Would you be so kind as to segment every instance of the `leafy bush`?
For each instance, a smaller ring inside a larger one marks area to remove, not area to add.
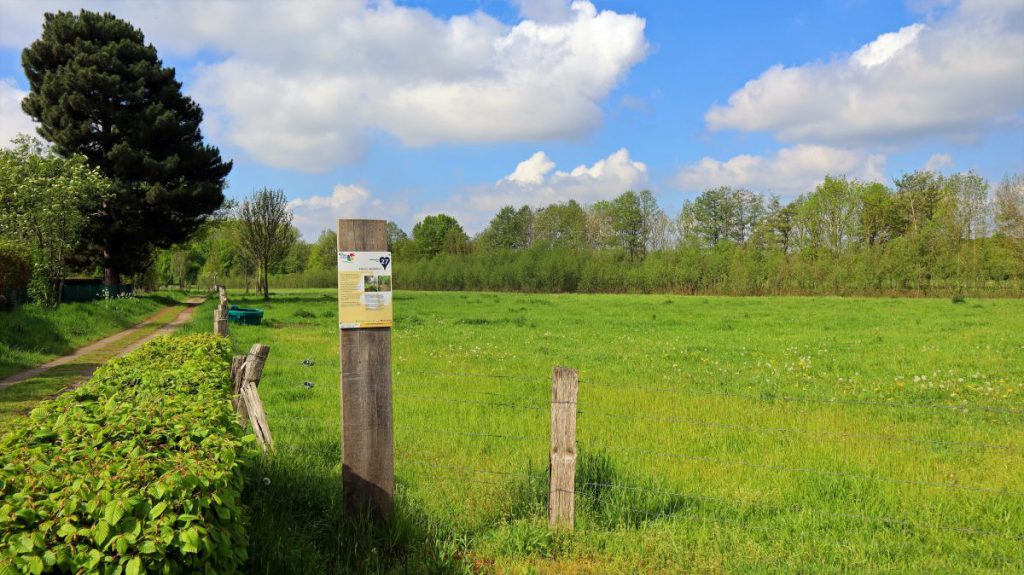
[[[227,342],[206,334],[180,338],[158,338],[125,357],[106,363],[83,387],[41,405],[0,440],[0,573],[86,572],[107,573],[236,573],[246,559],[245,515],[242,508],[241,431],[231,407]]]
[[[0,239],[0,311],[4,311],[9,307],[17,303],[19,293],[27,289],[31,276],[32,270],[30,256],[24,248],[15,243]]]

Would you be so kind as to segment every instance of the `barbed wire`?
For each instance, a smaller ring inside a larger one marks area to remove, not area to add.
[[[674,393],[690,395],[743,398],[756,401],[775,401],[851,405],[867,405],[900,408],[933,409],[945,409],[959,411],[982,411],[1020,415],[1024,415],[1024,411],[987,405],[970,404],[956,405],[932,403],[908,402],[830,398],[819,396],[760,395],[736,392],[654,387],[596,383],[588,380],[580,382],[581,389],[587,386],[614,389],[632,389],[655,393]]]
[[[434,377],[440,377],[444,376],[462,378],[469,378],[496,379],[510,381],[519,381],[537,383],[550,383],[542,377],[535,377],[524,374],[488,374],[476,372],[471,372],[422,370],[403,368],[395,370],[394,375],[399,376],[406,373],[416,375]]]
[[[397,429],[405,430],[407,429],[413,431],[418,435],[464,436],[465,437],[471,437],[504,439],[518,441],[534,441],[538,440],[549,441],[549,437],[545,435],[510,435],[486,433],[479,433],[457,432],[445,431],[416,426],[402,426]]]
[[[527,397],[521,394],[514,394],[502,393],[495,391],[487,391],[474,389],[472,390],[465,390],[461,389],[457,391],[461,394],[468,394],[488,397],[515,403],[515,402],[530,401],[530,404],[540,406],[550,404],[550,401],[539,399],[533,404],[533,398]],[[429,383],[422,381],[416,381],[412,382],[402,382],[393,385],[393,389],[400,391],[407,387],[415,389],[430,387]]]
[[[760,508],[781,512],[808,514],[829,520],[857,520],[881,525],[887,528],[895,526],[900,528],[933,531],[944,531],[977,536],[994,537],[1017,541],[1024,541],[1024,535],[966,526],[935,523],[921,523],[902,518],[850,513],[826,512],[799,505],[775,506],[758,499],[716,496],[611,482],[580,482],[572,489],[555,489],[554,492],[585,496],[596,496],[600,495],[579,490],[586,487],[595,487],[656,494],[710,502],[735,508],[738,501],[746,505],[745,511],[756,511]],[[424,467],[439,469],[460,474],[461,481],[505,487],[509,484],[498,481],[490,481],[466,476],[473,473],[508,477],[525,477],[532,480],[544,479],[540,473],[526,473],[435,465],[428,463],[420,464],[413,459],[414,464]],[[744,530],[751,528],[746,518],[710,517],[716,522],[724,520],[744,521]],[[427,481],[442,482],[440,477],[427,477]],[[676,511],[655,514],[662,516],[675,515]],[[775,525],[757,526],[764,529],[775,529]],[[652,514],[647,511],[642,514],[649,518]]]
[[[410,397],[414,397],[442,403],[477,405],[525,410],[542,411],[550,411],[549,404],[539,405],[510,402],[504,402],[486,401],[463,399],[454,399],[406,391],[397,395],[400,397],[405,396]]]
[[[782,434],[786,433],[811,435],[826,438],[836,438],[844,440],[857,439],[865,439],[870,441],[852,442],[857,443],[899,442],[919,445],[954,446],[966,449],[979,449],[1002,450],[1018,455],[1024,454],[1024,449],[1012,445],[933,439],[915,438],[889,435],[820,431],[791,427],[776,427],[739,424],[678,416],[638,416],[627,413],[588,408],[578,414],[626,420],[654,421],[668,423],[680,423],[694,426],[711,428],[734,429],[764,433]]]
[[[471,467],[446,465],[438,463],[438,460],[428,460],[406,457],[402,457],[396,461],[420,467],[458,472],[463,472],[510,477],[523,477],[532,479],[547,478],[547,472],[525,472],[485,469]]]
[[[792,473],[802,473],[823,476],[858,478],[884,482],[967,491],[986,492],[1019,496],[1024,496],[1024,493],[1010,489],[968,485],[946,482],[921,481],[884,476],[870,473],[847,472],[826,470],[814,468],[791,467],[772,464],[759,463],[738,459],[725,459],[714,457],[690,454],[622,448],[599,444],[594,447],[611,451],[643,454],[666,458],[682,459],[696,461],[702,461],[720,465],[745,467],[749,468]]]
[[[970,527],[939,524],[923,524],[904,519],[880,516],[830,512],[824,512],[800,506],[793,505],[778,507],[782,511],[791,512],[808,513],[831,519],[854,519],[879,523],[884,523],[919,529],[949,531],[969,534],[1000,537],[1013,540],[1024,540],[1024,534],[1010,534],[1003,532]],[[584,482],[578,486],[602,487],[640,492],[654,493],[734,505],[737,499],[712,496],[616,483]],[[749,507],[760,506],[766,506],[763,501],[742,498],[738,500],[748,503]],[[574,490],[558,489],[559,492],[576,494]]]

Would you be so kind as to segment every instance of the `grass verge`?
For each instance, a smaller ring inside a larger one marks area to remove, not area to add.
[[[83,354],[72,361],[52,368],[35,377],[20,382],[0,390],[0,429],[6,428],[29,413],[40,401],[53,397],[62,391],[86,380],[96,368],[152,334],[171,321],[185,308],[180,305],[174,305],[149,316],[149,323],[134,332],[89,353]]]
[[[51,310],[32,304],[28,304],[6,313],[0,313],[0,379],[17,372],[39,365],[57,357],[69,354],[78,348],[138,324],[162,308],[183,302],[185,298],[182,293],[166,291],[139,295],[132,298],[118,298],[107,301],[65,303]]]

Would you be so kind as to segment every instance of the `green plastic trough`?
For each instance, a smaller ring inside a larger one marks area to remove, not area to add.
[[[244,308],[236,306],[230,306],[228,312],[228,318],[230,322],[245,325],[260,325],[264,314],[263,309],[248,308]]]

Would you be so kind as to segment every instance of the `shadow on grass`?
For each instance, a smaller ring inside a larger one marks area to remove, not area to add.
[[[581,449],[578,454],[575,484],[575,503],[577,520],[595,525],[603,529],[637,528],[646,523],[681,513],[706,512],[707,503],[706,499],[668,492],[660,488],[653,479],[621,472],[609,454],[601,450],[587,450]],[[548,492],[546,477],[542,481],[522,480],[512,492],[511,519],[525,519],[545,512]]]
[[[246,501],[250,514],[249,539],[249,573],[272,575],[305,574],[393,573],[398,574],[454,574],[471,573],[469,566],[432,531],[429,520],[423,512],[402,499],[396,500],[394,516],[388,520],[376,521],[366,515],[348,517],[344,511],[340,473],[331,472],[293,452],[280,450],[274,455],[253,461],[247,470]]]
[[[6,312],[0,313],[0,345],[8,347],[13,350],[22,350],[45,354],[64,355],[71,353],[74,349],[55,323],[46,318],[23,309],[19,309],[12,312]]]

